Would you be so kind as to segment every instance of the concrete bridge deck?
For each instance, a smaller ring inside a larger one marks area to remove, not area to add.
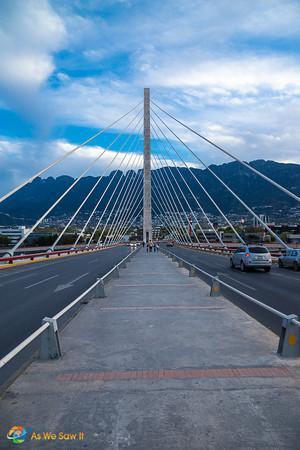
[[[63,358],[57,361],[35,362],[16,381],[1,399],[0,448],[14,448],[4,437],[11,426],[22,425],[29,429],[28,437],[22,448],[81,449],[183,450],[216,449],[300,449],[300,365],[298,361],[280,359],[275,352],[279,338],[222,297],[209,298],[209,287],[197,278],[190,278],[186,270],[179,268],[162,254],[146,254],[142,249],[127,267],[120,272],[120,278],[111,282],[106,288],[106,298],[91,300],[70,323],[61,335]],[[59,440],[59,432],[77,434],[75,439]],[[57,434],[47,444],[43,442],[44,431]],[[41,439],[30,440],[32,433],[40,433]]]

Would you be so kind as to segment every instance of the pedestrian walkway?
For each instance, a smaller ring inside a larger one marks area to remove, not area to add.
[[[45,448],[104,450],[124,449],[139,450],[184,450],[293,449],[300,448],[300,365],[298,361],[281,359],[275,354],[278,338],[223,297],[209,297],[209,287],[198,278],[188,276],[188,272],[160,253],[147,253],[143,248],[120,274],[120,278],[112,281],[106,288],[106,298],[91,300],[70,323],[61,335],[63,358],[55,361],[33,363],[6,392],[1,402],[1,435],[0,448],[14,447],[4,438],[11,425],[21,425],[31,429],[23,448],[44,448],[45,444],[39,440],[29,440],[36,433],[53,432],[57,435]],[[59,432],[77,434],[68,440],[59,440]]]

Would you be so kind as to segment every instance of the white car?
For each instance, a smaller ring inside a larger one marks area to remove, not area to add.
[[[230,259],[230,264],[231,268],[240,267],[241,271],[245,271],[251,268],[256,269],[262,269],[266,272],[270,272],[272,265],[272,259],[271,255],[269,251],[266,247],[262,246],[254,245],[241,245],[232,255]]]

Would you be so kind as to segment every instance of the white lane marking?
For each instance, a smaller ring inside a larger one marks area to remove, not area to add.
[[[24,288],[24,289],[28,289],[43,283],[48,281],[59,276],[60,275],[55,275],[53,276],[52,276],[38,282],[25,287]]]
[[[3,283],[1,279],[0,279],[2,283],[3,284],[0,284],[1,287],[4,286],[15,283],[20,280],[20,281],[24,280],[33,276],[35,274],[29,274],[27,275],[26,275],[9,280],[5,281],[4,279]]]
[[[88,273],[90,272],[88,272],[84,274],[69,282],[71,284],[72,284],[84,277],[90,274]]]
[[[280,278],[284,278],[289,279],[295,281],[300,281],[300,278],[298,278],[282,274],[280,274],[276,272],[273,271],[272,274],[273,275],[280,277]]]
[[[254,291],[256,291],[256,288],[253,287],[245,283],[241,282],[236,279],[235,279],[224,273],[218,273],[224,277],[226,277],[239,284],[245,287]]]
[[[10,269],[10,273],[1,273],[4,271],[0,271],[0,279],[4,278],[5,277],[14,276],[19,277],[17,276],[21,273],[25,273],[34,271],[47,268],[48,267],[55,265],[64,263],[66,261],[60,261],[49,263],[46,260],[45,262],[46,264],[42,266],[31,267],[31,268],[20,270],[16,267],[6,269],[9,271]]]
[[[58,292],[68,288],[72,287],[74,283],[78,281],[82,278],[88,275],[89,273],[89,272],[82,275],[71,281],[61,285],[58,285],[54,291],[54,292]]]

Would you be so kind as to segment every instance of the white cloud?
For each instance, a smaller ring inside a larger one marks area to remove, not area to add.
[[[89,60],[94,61],[99,61],[103,59],[106,54],[107,53],[103,50],[95,49],[89,49],[84,51],[83,52],[84,56]]]
[[[5,193],[43,168],[51,162],[62,156],[74,148],[75,145],[65,140],[59,140],[35,143],[25,140],[10,140],[0,137],[0,195]],[[121,146],[119,148],[115,143],[114,150],[107,150],[89,171],[86,176],[100,176],[106,169],[106,174],[118,169],[124,172],[131,169],[135,170],[142,169],[143,165],[142,156],[142,146],[139,150],[139,154],[130,152],[130,143],[126,147],[128,151],[124,152]],[[98,145],[89,145],[82,148],[70,156],[65,161],[46,172],[43,177],[53,176],[55,177],[64,174],[71,176],[78,177],[105,149]],[[194,167],[199,167],[199,163],[189,160],[189,166]],[[175,162],[179,167],[184,165],[180,162]],[[166,157],[169,164],[172,165],[171,160]],[[38,151],[39,158],[35,157]],[[14,164],[10,164],[13,158]]]
[[[49,103],[52,109],[56,111],[56,120],[63,123],[96,128],[100,128],[109,124],[128,111],[141,101],[142,90],[132,89],[128,83],[113,79],[106,79],[94,77],[71,80],[63,85],[54,92],[48,92]],[[142,105],[138,109],[142,109]]]
[[[231,56],[224,58],[216,58],[200,63],[196,60],[185,59],[184,64],[182,58],[167,60],[157,61],[155,69],[150,68],[147,72],[145,79],[154,86],[169,88],[200,88],[208,90],[206,94],[213,94],[219,97],[228,97],[233,93],[252,95],[257,95],[259,90],[268,89],[275,91],[286,93],[290,95],[300,93],[300,80],[299,75],[300,67],[300,63],[293,58],[285,57],[259,57],[245,56],[238,58]]]
[[[300,161],[298,152],[300,109],[300,60],[298,54],[287,51],[278,51],[271,41],[280,38],[287,48],[292,39],[300,38],[300,3],[295,0],[244,1],[220,0],[216,3],[205,0],[128,1],[100,0],[73,0],[69,2],[57,0],[42,0],[11,0],[0,5],[0,56],[4,70],[0,74],[0,90],[5,101],[26,111],[26,117],[36,111],[34,119],[40,126],[52,119],[55,125],[65,126],[69,125],[101,128],[114,120],[141,100],[143,85],[150,85],[158,102],[193,127],[240,157],[249,160],[259,158]],[[31,173],[69,144],[62,141],[49,142],[43,144],[20,141],[17,147],[27,171]],[[168,119],[175,131],[208,163],[229,160],[215,150],[208,147],[194,135]],[[74,157],[74,163],[62,170],[74,174],[80,167],[80,160]],[[66,49],[66,57],[55,60],[55,53],[62,49]],[[47,81],[55,72],[55,90]],[[42,147],[43,153],[41,160],[36,157]],[[98,149],[87,149],[85,155]],[[19,177],[23,176],[20,163]],[[14,141],[10,144],[16,149]]]
[[[40,86],[49,76],[52,72],[54,68],[52,53],[60,49],[62,46],[66,37],[63,23],[59,16],[53,11],[46,0],[28,0],[25,2],[21,0],[10,0],[5,6],[2,2],[0,20],[0,56],[2,64],[0,75],[0,82],[11,87],[18,88],[20,84],[24,88],[35,88]]]

